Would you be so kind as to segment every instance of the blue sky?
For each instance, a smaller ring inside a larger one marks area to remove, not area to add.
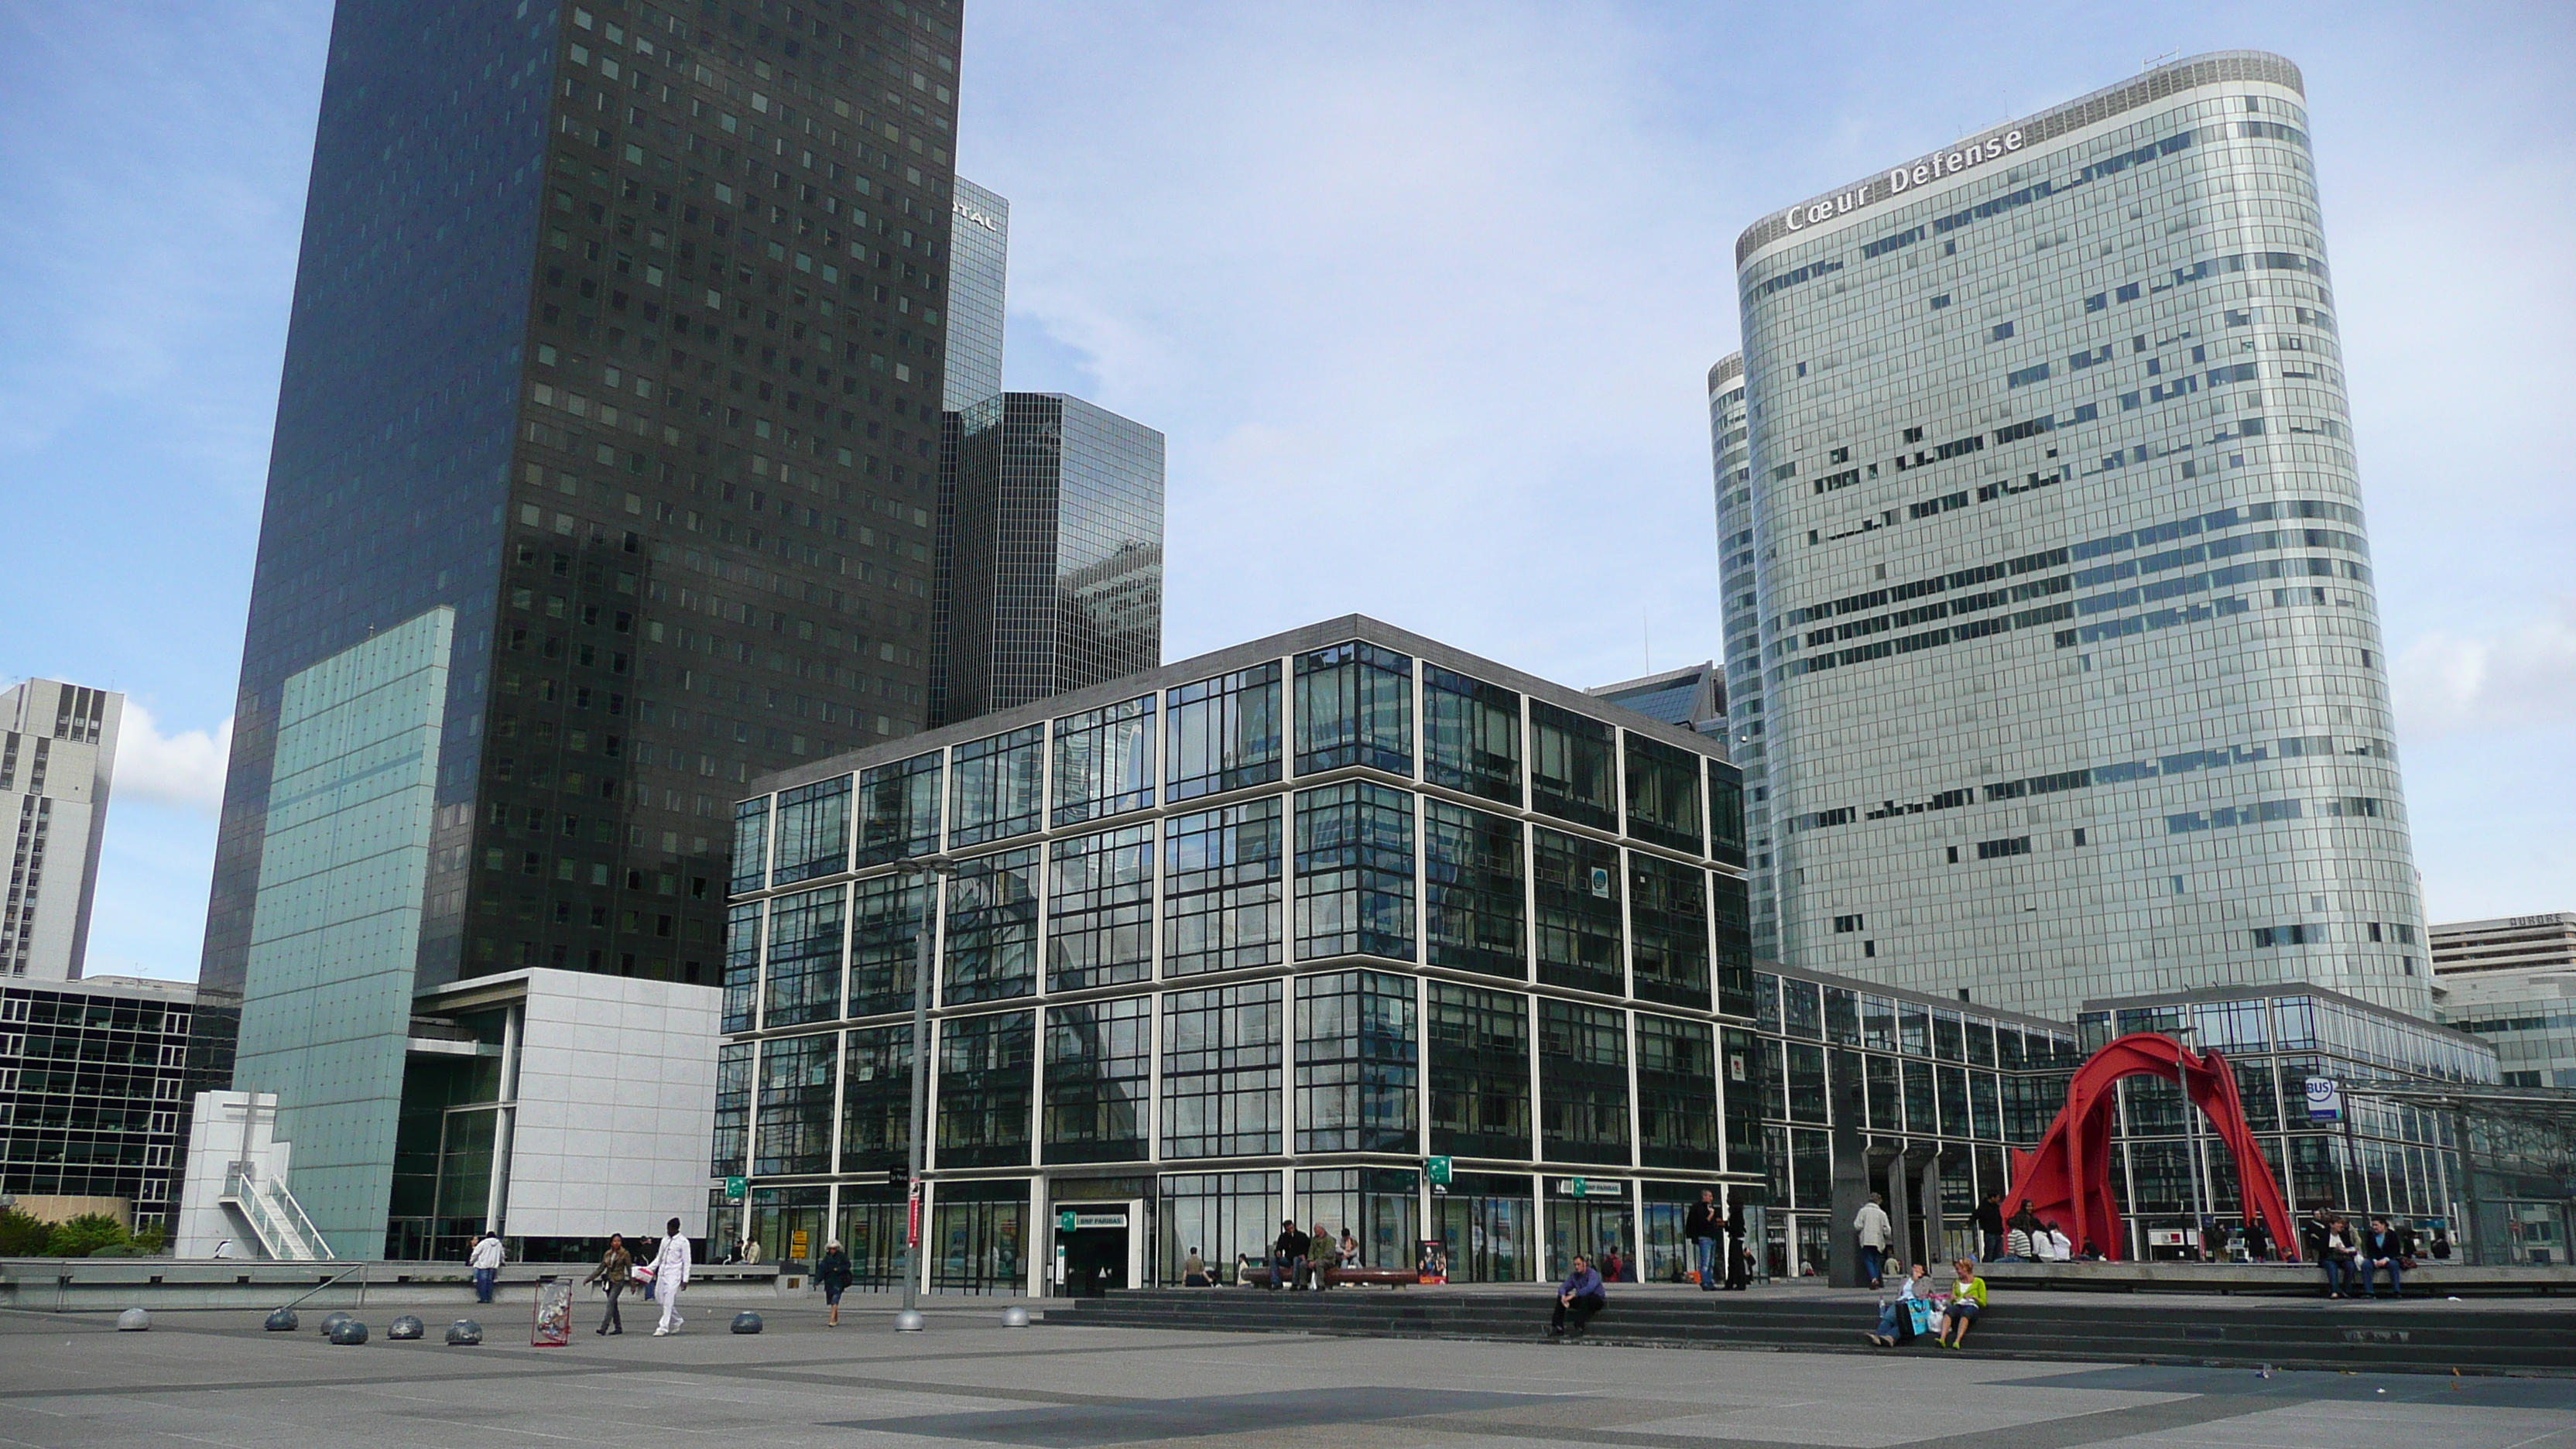
[[[2576,493],[2562,436],[2573,390],[2576,14],[2563,5],[1076,5],[968,0],[961,169],[1014,201],[1008,385],[1078,392],[1170,435],[1170,657],[1357,609],[1574,684],[1705,659],[1720,646],[1703,373],[1736,343],[1732,239],[1762,213],[1977,129],[2117,81],[2156,56],[2242,46],[2279,50],[2305,69],[2418,856],[2432,919],[2576,908],[2576,582]],[[324,0],[96,4],[0,7],[0,512],[10,585],[0,612],[0,679],[43,674],[127,690],[130,714],[93,937],[91,971],[193,977],[329,17]]]

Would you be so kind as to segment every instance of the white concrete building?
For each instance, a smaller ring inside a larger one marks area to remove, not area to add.
[[[45,679],[29,679],[0,692],[0,827],[10,841],[9,874],[0,905],[0,979],[66,982],[81,977],[123,703],[122,694]]]

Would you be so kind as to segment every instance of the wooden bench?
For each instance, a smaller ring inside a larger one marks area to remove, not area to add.
[[[1406,1287],[1419,1284],[1419,1273],[1413,1269],[1377,1268],[1337,1268],[1327,1270],[1325,1277],[1327,1287],[1358,1286]],[[1268,1288],[1273,1284],[1273,1270],[1267,1265],[1247,1268],[1241,1276],[1240,1286]]]

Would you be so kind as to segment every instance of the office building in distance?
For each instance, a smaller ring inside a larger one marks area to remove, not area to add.
[[[776,11],[624,5],[459,8],[431,15],[385,0],[343,0],[334,22],[249,620],[201,980],[204,997],[241,1003],[240,1091],[271,1094],[318,1234],[343,1256],[388,1250],[398,1125],[437,1052],[411,1050],[414,997],[510,973],[563,971],[713,992],[720,972],[730,804],[753,776],[919,729],[928,719],[931,565],[945,353],[959,31],[954,0]],[[375,877],[320,846],[317,817],[337,812],[383,827]],[[659,1209],[598,1219],[597,1232],[658,1226]]]
[[[1721,566],[1721,619],[1725,640],[1723,673],[1730,757],[1744,771],[1753,946],[1758,960],[1779,960],[1778,898],[1772,863],[1774,850],[1768,812],[1770,795],[1760,642],[1761,598],[1756,508],[1763,492],[1752,486],[1743,356],[1738,352],[1713,365],[1707,378]]]
[[[0,981],[66,982],[82,977],[124,698],[118,693],[44,679],[28,679],[0,693],[0,828],[8,832],[10,855],[5,897],[0,897]]]
[[[1587,695],[1723,741],[1726,730],[1726,700],[1724,679],[1713,660],[1590,689]]]
[[[1076,1286],[1174,1282],[1192,1249],[1231,1280],[1237,1254],[1261,1255],[1283,1216],[1354,1232],[1367,1264],[1412,1266],[1420,1237],[1443,1239],[1454,1279],[1532,1281],[1561,1273],[1571,1252],[1640,1247],[1640,1224],[1665,1224],[1706,1185],[1763,1181],[1752,976],[1744,924],[1738,775],[1714,741],[1363,618],[1350,616],[777,775],[740,805],[712,1176],[748,1176],[747,1231],[780,1257],[837,1237],[867,1283],[899,1282],[912,1085],[914,972],[925,918],[937,935],[924,1278],[945,1291],[1033,1292],[1061,1247]],[[1427,1181],[1426,1158],[1448,1158],[1446,1184]]]
[[[1751,501],[1761,652],[1731,632],[1730,662],[1759,665],[1783,961],[2065,1020],[2089,1000],[2220,986],[2305,984],[2428,1018],[2430,983],[2299,71],[2276,55],[2234,52],[2185,59],[1766,216],[1739,239]]]

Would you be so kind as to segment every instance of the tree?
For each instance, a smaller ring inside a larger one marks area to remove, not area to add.
[[[113,1216],[93,1213],[81,1215],[52,1226],[44,1255],[56,1257],[88,1257],[104,1248],[124,1248],[130,1241],[126,1228]]]
[[[26,1212],[12,1207],[0,1210],[0,1257],[24,1257],[45,1255],[52,1228]]]

